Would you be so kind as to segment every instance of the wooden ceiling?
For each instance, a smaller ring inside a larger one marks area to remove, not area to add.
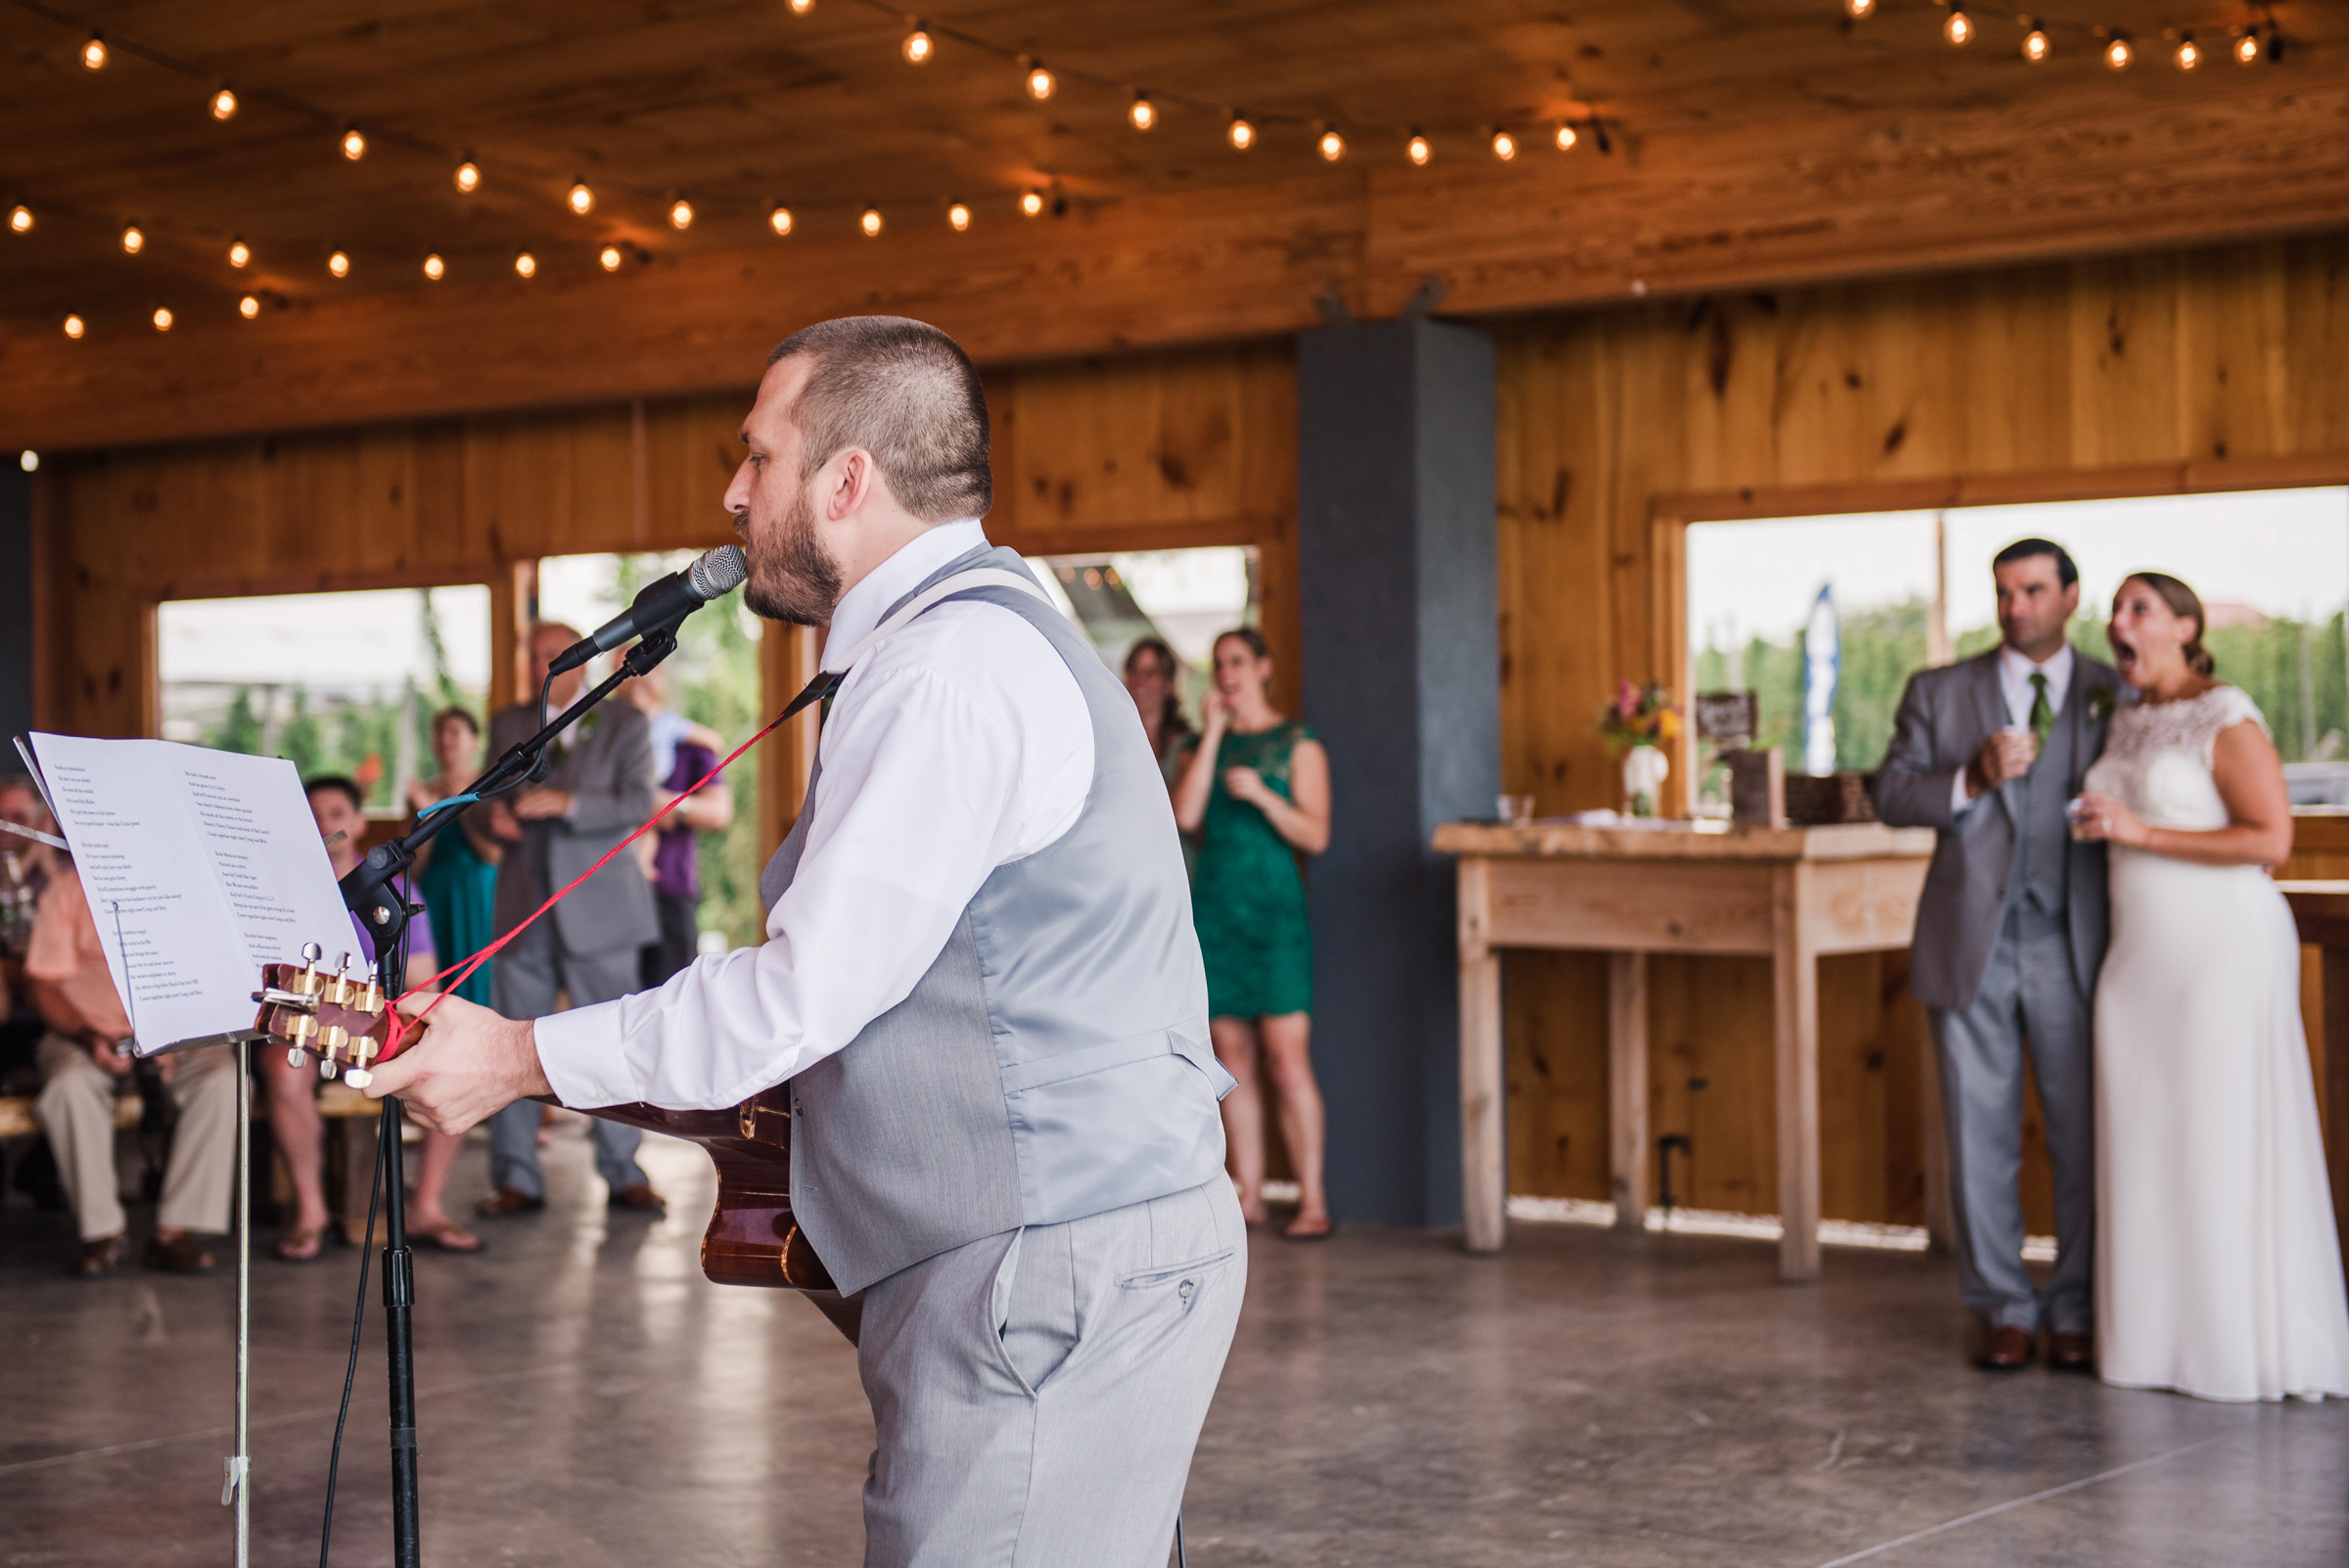
[[[0,440],[69,445],[668,391],[745,380],[743,344],[816,314],[882,303],[938,318],[996,358],[1273,331],[1310,322],[1325,290],[1360,313],[1390,313],[1430,275],[1452,310],[1511,309],[1668,291],[2349,224],[2349,7],[2198,0],[2062,0],[2066,20],[2127,27],[2142,57],[2126,74],[2101,69],[2088,35],[2058,29],[2053,60],[2026,65],[2013,18],[1977,9],[1982,36],[1954,50],[1929,0],[1888,0],[1856,24],[1836,0],[1384,0],[1276,4],[972,0],[931,17],[937,58],[916,69],[899,56],[904,15],[863,0],[142,0],[55,7],[0,0],[0,204],[26,203],[31,232],[0,232]],[[2281,63],[2238,68],[2226,55],[2228,25],[2265,15],[2287,39]],[[1061,74],[1050,101],[1027,98],[1020,65],[964,38],[1037,58]],[[2212,60],[2181,73],[2163,36],[2191,25]],[[1130,91],[1150,91],[1163,122],[1141,135],[1125,118]],[[1524,149],[1504,165],[1488,149],[1495,124],[1516,131]],[[1231,110],[1262,126],[1250,152],[1225,141]],[[1314,154],[1316,121],[1349,139],[1336,165]],[[1409,127],[1427,131],[1435,157],[1414,169],[1402,148]],[[113,41],[104,70],[80,63],[92,27]],[[222,81],[241,98],[225,124],[206,113]],[[585,217],[563,206],[575,176],[597,193]],[[467,152],[484,176],[469,196],[450,177]],[[1562,117],[1586,127],[1570,154],[1547,141]],[[337,150],[345,123],[370,139],[356,163]],[[1046,216],[1017,215],[1027,190],[1051,193]],[[854,226],[869,203],[887,226],[870,242]],[[789,239],[767,228],[777,201],[795,213]],[[696,209],[686,231],[665,218],[679,195]],[[595,258],[608,243],[628,255],[615,278]],[[968,234],[946,226],[953,199],[973,208]],[[126,223],[148,236],[135,257],[119,245]],[[167,340],[148,324],[157,305],[174,312]],[[266,301],[256,322],[237,317],[246,293]]]

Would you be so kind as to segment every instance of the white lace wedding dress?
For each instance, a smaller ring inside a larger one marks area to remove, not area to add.
[[[2299,999],[2298,941],[2285,901],[2262,868],[2203,866],[2114,844],[2109,853],[2111,938],[2094,1006],[2097,1206],[2095,1291],[2100,1371],[2105,1381],[2228,1401],[2349,1395],[2349,1315]],[[2120,709],[2085,789],[2120,799],[2149,824],[2180,829],[2217,829],[2230,820],[2211,774],[2214,744],[2222,729],[2262,716],[2241,689],[2222,684],[2194,699]]]

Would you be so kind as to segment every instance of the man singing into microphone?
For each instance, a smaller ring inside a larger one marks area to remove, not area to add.
[[[879,1432],[865,1498],[869,1567],[1154,1568],[1165,1559],[1189,1459],[1227,1349],[1246,1282],[1243,1225],[1226,1176],[1217,1101],[1230,1085],[1208,1045],[1206,992],[1171,805],[1128,698],[1082,636],[981,528],[990,497],[988,414],[976,370],[948,337],[910,319],[862,316],[806,328],[776,348],[741,436],[749,451],[725,496],[750,564],[746,602],[766,618],[830,626],[824,669],[839,674],[806,808],[763,877],[768,942],[699,960],[656,991],[526,1023],[444,997],[419,1045],[377,1071],[371,1093],[401,1093],[429,1126],[462,1130],[521,1096],[553,1092],[567,1104],[721,1108],[793,1079],[792,1194],[800,1222],[845,1294],[863,1294],[859,1364]],[[931,592],[976,571],[992,578]]]

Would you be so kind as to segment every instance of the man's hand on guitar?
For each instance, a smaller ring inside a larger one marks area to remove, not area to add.
[[[457,995],[439,996],[421,1039],[374,1070],[365,1091],[372,1099],[397,1093],[418,1121],[435,1131],[460,1134],[519,1098],[552,1093],[537,1057],[531,1022],[510,1020]],[[417,994],[400,1003],[400,1011],[411,1020],[437,998]]]

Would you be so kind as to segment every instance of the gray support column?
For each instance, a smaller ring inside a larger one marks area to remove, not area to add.
[[[1496,532],[1496,365],[1490,335],[1453,324],[1409,320],[1313,331],[1299,338],[1299,525],[1304,713],[1330,752],[1334,801],[1333,844],[1309,873],[1315,968],[1314,1056],[1329,1115],[1328,1177],[1333,1213],[1339,1220],[1441,1227],[1460,1221],[1457,974],[1452,862],[1427,850],[1432,830],[1445,819],[1492,816],[1500,779]]]
[[[9,451],[0,465],[0,776],[23,769],[9,738],[27,732],[33,725],[33,621],[34,597],[31,501],[33,476],[23,470],[17,452]]]

